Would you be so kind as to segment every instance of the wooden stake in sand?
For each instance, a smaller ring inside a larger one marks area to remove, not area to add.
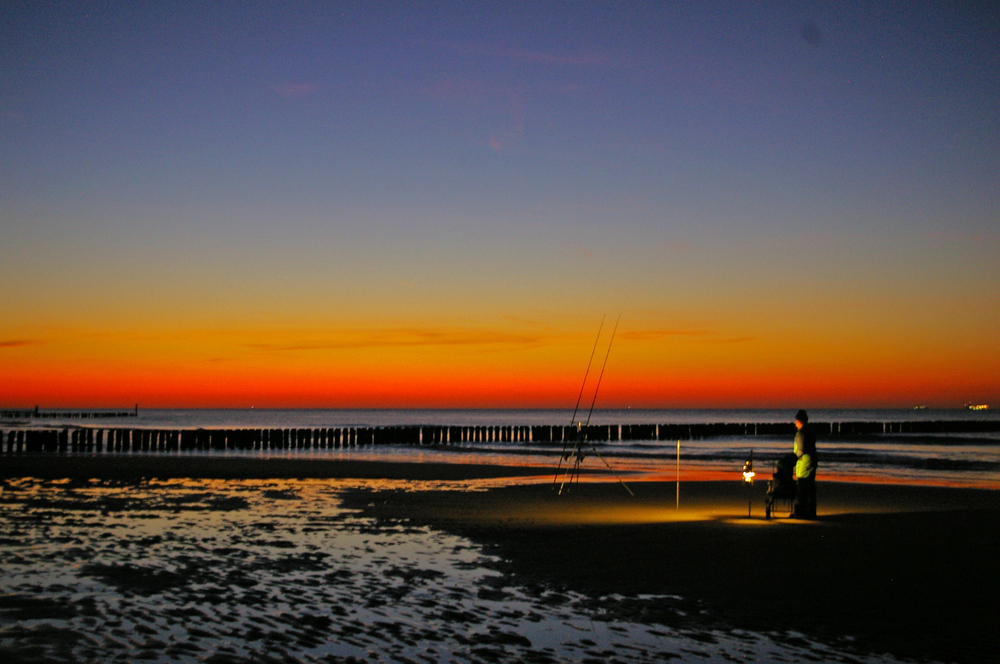
[[[752,508],[752,487],[755,475],[753,468],[753,450],[751,448],[749,458],[745,463],[742,472],[744,483],[748,488],[748,518],[751,518]]]
[[[680,450],[681,442],[678,438],[677,445],[677,451],[676,474],[676,509],[679,509],[679,502],[680,480],[679,469],[680,471]]]

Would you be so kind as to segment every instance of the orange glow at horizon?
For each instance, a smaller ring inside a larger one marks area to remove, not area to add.
[[[594,334],[502,319],[492,325],[389,326],[243,330],[113,331],[94,329],[29,332],[0,346],[3,362],[0,407],[93,407],[257,407],[376,408],[439,407],[568,408],[576,402]],[[960,358],[961,349],[947,349],[935,361],[872,348],[859,350],[857,361],[832,354],[825,336],[813,341],[823,352],[798,344],[790,350],[774,340],[718,342],[720,334],[665,332],[637,316],[615,341],[597,400],[598,408],[798,407],[911,407],[916,404],[956,408],[968,402],[988,403],[996,399],[1000,360],[987,357],[976,363]],[[609,333],[604,330],[581,403],[589,406],[605,359]]]
[[[578,377],[555,371],[548,375],[542,370],[502,371],[492,367],[433,374],[405,368],[385,372],[266,369],[251,370],[220,367],[88,367],[72,368],[39,366],[8,371],[0,393],[0,404],[21,407],[40,403],[50,407],[115,407],[139,402],[147,407],[486,407],[571,408],[579,391]],[[860,375],[853,381],[841,381],[839,376],[814,376],[806,383],[797,383],[782,375],[742,379],[738,376],[708,378],[696,375],[669,375],[659,379],[619,373],[614,380],[606,379],[596,402],[599,408],[630,407],[634,408],[771,407],[805,403],[815,407],[909,407],[916,404],[959,407],[969,399],[959,376],[953,379],[955,385],[913,380],[882,382]],[[593,384],[589,382],[582,403],[587,407],[592,397]]]

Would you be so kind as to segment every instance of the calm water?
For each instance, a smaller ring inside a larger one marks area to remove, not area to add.
[[[117,427],[161,429],[193,429],[381,427],[407,425],[493,426],[500,425],[569,425],[572,420],[572,410],[478,409],[462,410],[196,409],[140,410],[138,417],[94,420],[44,418],[0,423],[1,428],[68,426]],[[852,439],[828,440],[820,436],[820,473],[828,479],[936,484],[953,484],[1000,488],[1000,432],[951,434],[888,434]],[[557,466],[564,444],[530,442],[481,442],[442,446],[386,446],[271,453],[286,456],[302,456],[541,465]],[[685,440],[680,442],[680,468],[682,479],[696,476],[718,478],[737,477],[745,460],[753,453],[757,470],[766,476],[775,460],[790,450],[791,437],[733,436],[699,440]],[[671,424],[791,422],[793,410],[646,410],[622,409],[594,411],[591,424]],[[598,442],[589,451],[583,467],[605,468],[597,456],[603,456],[617,472],[655,474],[674,479],[678,465],[677,441],[645,441]],[[815,423],[862,421],[886,422],[956,420],[1000,420],[1000,412],[957,410],[869,410],[814,410],[809,414]],[[586,412],[575,419],[586,419]]]

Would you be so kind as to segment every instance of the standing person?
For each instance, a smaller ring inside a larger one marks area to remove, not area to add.
[[[799,410],[795,416],[795,425],[797,430],[794,439],[793,450],[797,458],[795,471],[796,477],[796,497],[792,516],[801,519],[816,519],[816,495],[815,476],[818,463],[815,436],[808,424],[808,413],[804,410]]]

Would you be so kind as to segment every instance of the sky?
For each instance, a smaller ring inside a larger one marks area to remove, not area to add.
[[[598,337],[588,390],[606,359],[597,406],[646,408],[843,407],[947,407],[1000,402],[1000,14],[995,4],[967,2],[7,2],[0,4],[0,407],[573,407]]]

